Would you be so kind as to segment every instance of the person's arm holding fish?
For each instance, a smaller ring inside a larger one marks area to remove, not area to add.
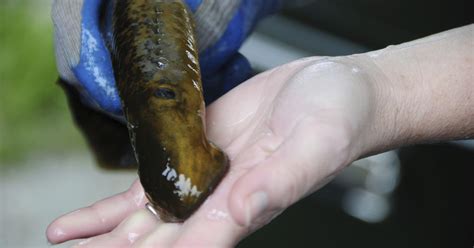
[[[474,137],[474,105],[473,56],[474,24],[415,41],[364,54],[339,57],[315,57],[299,60],[255,76],[218,99],[207,108],[206,120],[208,137],[230,157],[230,170],[215,190],[197,211],[183,223],[164,223],[145,209],[146,198],[138,180],[125,192],[59,218],[49,226],[47,233],[49,242],[56,243],[79,238],[89,238],[80,245],[91,247],[113,247],[224,246],[232,246],[248,235],[269,222],[292,204],[322,187],[350,163],[358,158],[408,144]],[[206,62],[201,59],[203,71]],[[103,108],[110,113],[113,109]]]

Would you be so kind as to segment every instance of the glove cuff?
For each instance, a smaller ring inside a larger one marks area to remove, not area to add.
[[[203,51],[219,40],[226,29],[230,21],[239,7],[241,2],[240,0],[203,0],[203,1],[194,14],[196,23],[196,32],[198,39],[198,47],[199,51]]]
[[[55,27],[54,37],[57,68],[61,78],[68,82],[77,84],[78,81],[70,67],[79,64],[81,43],[81,21],[82,17],[81,13],[83,1],[63,0],[56,0],[53,2],[51,14],[52,20]]]
[[[200,52],[204,51],[218,42],[222,37],[229,25],[235,17],[238,11],[243,8],[247,13],[246,17],[251,24],[263,17],[272,13],[281,8],[283,4],[283,0],[251,0],[202,0],[202,2],[194,13],[196,24],[196,32],[198,39],[198,48]],[[250,26],[246,23],[242,23],[246,27],[241,27],[248,32],[252,29],[253,25]]]

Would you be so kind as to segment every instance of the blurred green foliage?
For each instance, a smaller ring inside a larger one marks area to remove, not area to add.
[[[42,0],[16,0],[12,1],[2,0],[0,4],[0,154],[0,165],[21,160],[32,153],[46,154],[51,153],[61,153],[65,151],[84,147],[84,143],[79,133],[73,125],[71,119],[63,92],[55,82],[57,77],[54,60],[52,26],[49,15],[50,1]]]

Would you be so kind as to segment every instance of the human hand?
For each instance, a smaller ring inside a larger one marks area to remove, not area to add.
[[[61,217],[52,223],[47,230],[48,241],[58,243],[78,238],[93,237],[80,244],[86,247],[167,247],[173,245],[187,247],[232,246],[246,236],[270,221],[290,205],[321,187],[349,163],[365,151],[364,143],[357,142],[369,132],[375,96],[372,78],[350,58],[340,59],[311,58],[292,63],[261,74],[244,83],[213,103],[207,110],[208,137],[229,155],[231,163],[230,171],[215,191],[195,213],[182,224],[162,223],[144,209],[146,201],[142,187],[138,181],[126,192],[101,201],[91,206]]]
[[[207,108],[208,137],[229,154],[231,162],[230,171],[213,193],[195,213],[182,224],[162,223],[144,209],[146,198],[138,181],[126,192],[101,201],[91,206],[61,217],[48,226],[47,235],[49,241],[56,243],[79,238],[93,237],[83,242],[81,246],[98,247],[130,247],[191,246],[198,247],[231,246],[272,219],[293,203],[321,187],[349,163],[359,157],[405,144],[429,141],[474,138],[474,94],[472,80],[473,54],[465,51],[472,51],[474,24],[408,43],[365,54],[338,58],[310,58],[285,65],[254,77],[222,97]]]
[[[100,16],[101,6],[113,0],[102,1],[92,0],[54,0],[52,14],[55,30],[55,45],[58,70],[61,78],[75,87],[81,95],[82,102],[95,109],[116,117],[122,117],[120,98],[116,88],[110,56],[105,41],[110,37],[107,31],[107,27],[102,27]],[[209,103],[251,76],[252,71],[248,62],[238,51],[242,43],[251,31],[258,20],[276,10],[281,5],[280,0],[266,0],[257,2],[245,0],[209,1],[185,0],[195,16],[199,51],[205,98]]]

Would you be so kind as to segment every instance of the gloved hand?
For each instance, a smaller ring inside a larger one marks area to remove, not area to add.
[[[53,4],[52,15],[55,31],[55,45],[58,70],[61,78],[73,86],[79,92],[82,102],[90,107],[116,117],[122,117],[121,102],[116,88],[110,56],[106,46],[107,32],[102,32],[100,27],[103,8],[109,0],[55,0]],[[195,16],[200,62],[203,80],[204,94],[207,103],[211,102],[241,82],[250,77],[252,72],[248,62],[238,51],[243,42],[252,30],[258,20],[278,9],[281,5],[282,0],[185,0]]]

